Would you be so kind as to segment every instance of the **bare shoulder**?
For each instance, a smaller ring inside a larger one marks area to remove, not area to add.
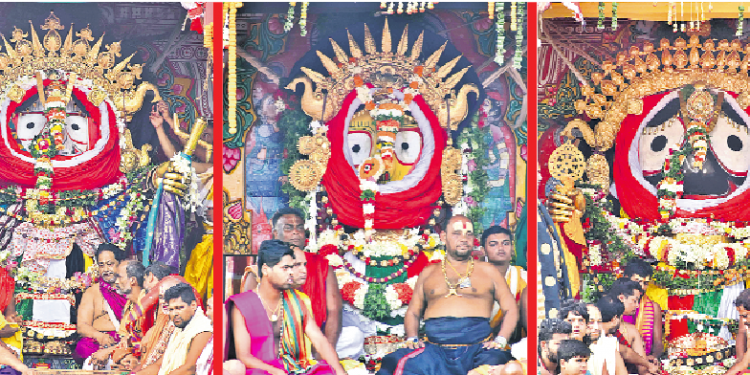
[[[500,273],[495,266],[489,263],[476,261],[474,265],[475,270],[484,275],[491,278],[497,277],[501,277]]]
[[[100,288],[98,283],[95,284],[92,284],[84,293],[82,297],[83,298],[96,298],[102,295],[101,294]]]
[[[440,263],[430,263],[420,272],[419,277],[420,278],[426,278],[430,276],[435,270],[441,268]]]

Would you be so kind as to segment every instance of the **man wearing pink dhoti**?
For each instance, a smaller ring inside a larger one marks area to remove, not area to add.
[[[261,244],[258,256],[258,266],[260,283],[256,289],[232,296],[225,302],[225,308],[230,321],[226,331],[226,341],[224,357],[224,370],[232,375],[285,375],[290,373],[310,375],[345,374],[334,349],[320,330],[313,317],[309,298],[303,293],[293,289],[293,270],[295,262],[295,254],[288,244],[278,240],[267,240]],[[317,361],[312,358],[313,347],[323,360]]]

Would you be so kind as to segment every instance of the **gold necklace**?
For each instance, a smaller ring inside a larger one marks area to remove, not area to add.
[[[272,313],[270,317],[271,322],[275,322],[278,321],[278,317],[277,313],[279,310],[281,306],[281,298],[280,298],[276,308]],[[261,301],[262,304],[268,315],[268,309],[266,306],[266,304],[261,296],[259,292],[259,284],[256,288],[256,293]]]
[[[462,277],[460,273],[449,263],[447,259],[443,259],[441,263],[441,267],[444,277],[446,283],[449,289],[448,294],[444,298],[454,295],[459,297],[463,296],[457,293],[457,289],[462,288],[460,289],[472,287],[471,286],[470,276],[473,271],[473,258],[469,258],[469,263],[467,267],[467,271],[466,276]],[[454,284],[450,283],[447,274],[445,266],[446,262],[459,277],[458,282]]]

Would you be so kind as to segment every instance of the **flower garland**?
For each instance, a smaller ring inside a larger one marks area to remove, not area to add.
[[[513,64],[514,69],[520,70],[522,66],[523,54],[522,47],[524,36],[523,30],[518,30],[516,33],[516,46]],[[524,24],[524,11],[525,3],[521,1],[518,6],[518,22]]]
[[[194,168],[192,166],[191,160],[181,154],[177,154],[172,157],[171,161],[175,172],[181,175],[181,181],[184,185],[186,181],[189,181],[188,191],[185,194],[182,200],[183,206],[186,211],[196,211],[203,204],[200,196],[198,184],[199,179],[198,178]]]
[[[738,15],[736,36],[740,38],[743,34],[744,20],[744,11],[745,9],[743,5],[739,5],[738,8],[739,13]]]
[[[497,36],[496,44],[496,48],[495,61],[498,65],[502,65],[504,61],[505,50],[504,46],[505,40],[505,32],[504,28],[505,20],[505,2],[496,2],[495,5],[495,10],[497,14],[497,19],[495,24]]]
[[[284,25],[284,32],[288,32],[293,28],[294,24],[294,14],[295,10],[296,2],[290,2],[290,5],[287,14],[286,21]]]
[[[598,9],[599,15],[597,25],[597,29],[599,30],[603,30],[605,29],[604,25],[605,13],[604,15],[605,6],[604,2],[599,2],[598,5]],[[670,15],[670,19],[669,23],[671,26],[671,12]]]
[[[618,21],[617,14],[618,2],[613,2],[612,5],[612,16],[611,27],[613,31],[616,31],[618,27]]]
[[[487,150],[487,144],[492,136],[488,127],[479,127],[480,117],[487,115],[483,113],[474,115],[471,126],[463,129],[459,136],[458,142],[461,146],[462,156],[462,177],[464,181],[464,192],[459,210],[463,208],[467,216],[475,225],[475,231],[479,237],[482,231],[481,220],[487,210],[481,205],[491,189],[487,169],[488,158],[485,154]]]
[[[300,27],[300,35],[304,38],[307,34],[306,23],[307,25],[307,11],[309,4],[309,2],[302,2],[300,17],[299,25]]]
[[[403,283],[392,284],[386,285],[374,283],[368,283],[355,279],[348,272],[342,271],[337,271],[336,274],[343,300],[347,302],[357,309],[362,311],[364,316],[374,320],[382,320],[388,317],[393,317],[393,313],[398,316],[404,317],[405,313],[405,308],[411,300],[418,276],[414,276]],[[375,305],[380,309],[366,309],[366,304]],[[377,299],[381,302],[370,303],[368,302],[373,299]],[[404,311],[397,311],[400,309]]]

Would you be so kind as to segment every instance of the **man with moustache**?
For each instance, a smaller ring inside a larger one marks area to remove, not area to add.
[[[162,278],[156,285],[151,287],[151,290],[144,299],[155,298],[151,295],[156,295],[158,302],[155,307],[158,312],[154,325],[145,334],[141,343],[141,360],[138,366],[134,370],[139,375],[154,375],[158,373],[165,352],[170,339],[176,328],[170,316],[168,309],[168,304],[165,299],[165,292],[175,285],[182,283],[187,283],[185,279],[177,275],[169,275]],[[147,266],[146,272],[147,274],[149,269]],[[199,298],[196,291],[196,299]],[[145,285],[147,278],[144,278]]]
[[[127,301],[125,296],[121,295],[115,286],[118,266],[124,255],[121,249],[110,243],[103,243],[98,247],[95,257],[98,266],[99,282],[86,290],[82,296],[77,315],[77,332],[83,338],[77,343],[74,357],[78,362],[82,363],[101,348],[113,347],[120,339],[118,332],[122,318],[124,307]]]
[[[144,313],[149,306],[143,306],[141,301],[145,295],[143,284],[145,268],[141,263],[135,260],[126,260],[119,263],[117,270],[117,278],[115,284],[121,294],[127,297],[127,303],[124,308],[123,317],[118,332],[120,339],[116,346],[101,349],[92,355],[92,362],[95,368],[107,368],[114,364],[127,368],[134,367],[140,355],[140,343],[144,332],[149,328],[144,326]]]
[[[513,253],[512,238],[511,232],[507,229],[499,226],[491,226],[483,232],[481,242],[488,262],[497,268],[501,275],[505,277],[506,282],[517,303],[521,303],[521,297],[527,285],[526,276],[526,270],[519,266],[511,265]],[[493,328],[499,327],[502,317],[499,304],[496,302],[493,308],[491,324]]]
[[[342,328],[342,314],[343,302],[334,271],[325,258],[317,254],[303,251],[306,246],[306,234],[304,226],[304,218],[302,212],[293,208],[283,208],[276,212],[272,217],[273,238],[293,245],[295,256],[295,277],[293,288],[300,290],[309,297],[312,305],[312,310],[316,323],[324,332],[328,341],[336,347]],[[243,291],[252,290],[258,285],[256,275],[249,275],[244,283]]]
[[[293,288],[295,261],[294,252],[288,243],[278,240],[266,240],[261,244],[258,255],[258,269],[260,284],[254,289],[230,297],[225,304],[226,312],[231,324],[227,325],[224,370],[231,375],[259,374],[285,375],[289,373],[323,375],[331,374],[342,375],[347,374],[340,364],[334,348],[320,330],[311,315],[310,300],[305,294]],[[313,348],[323,360],[317,362],[312,356]]]
[[[194,374],[198,359],[211,337],[213,328],[210,320],[198,305],[196,296],[193,287],[185,283],[180,283],[166,290],[165,296],[170,316],[176,328],[169,341],[158,375],[180,375]]]
[[[406,348],[398,350],[383,358],[379,375],[389,375],[395,372],[406,374],[464,374],[483,365],[493,366],[507,363],[512,358],[507,349],[507,339],[516,327],[519,317],[518,307],[501,273],[491,264],[474,261],[471,255],[475,238],[471,221],[463,215],[456,215],[450,219],[440,236],[446,247],[445,259],[441,263],[428,265],[420,274],[404,319],[404,325],[407,338]],[[496,340],[492,341],[492,329],[490,325],[490,315],[495,301],[499,302],[505,317]],[[423,317],[426,338],[422,339],[418,336],[420,321]]]
[[[569,339],[572,329],[571,324],[560,319],[545,319],[539,323],[538,330],[538,369],[541,375],[551,375],[556,373],[558,364],[557,352],[560,342]]]

